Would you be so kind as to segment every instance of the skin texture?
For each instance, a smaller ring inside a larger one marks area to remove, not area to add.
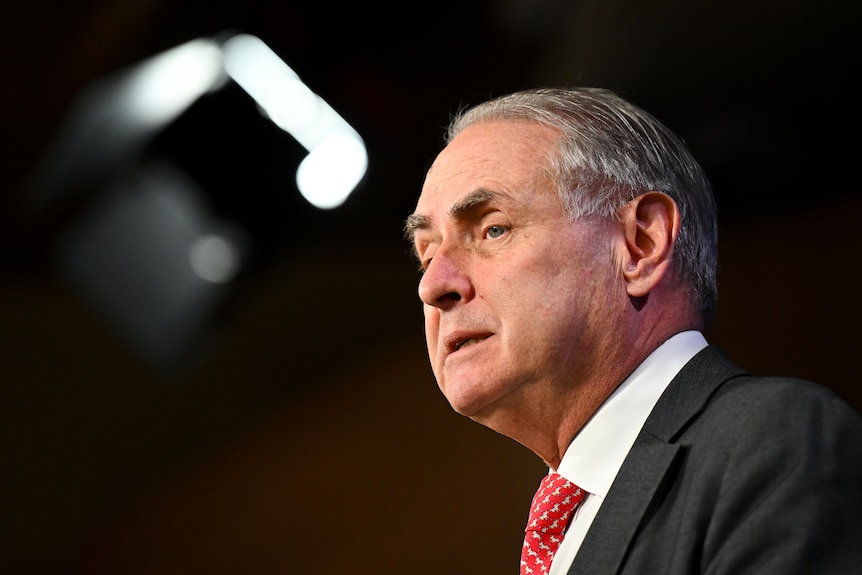
[[[424,272],[418,288],[424,311],[427,346],[433,372],[441,390],[454,410],[527,446],[554,468],[576,433],[614,389],[656,346],[678,330],[697,326],[690,311],[664,293],[677,286],[670,263],[673,243],[679,228],[679,213],[670,197],[656,192],[643,194],[622,209],[618,218],[585,218],[572,221],[561,206],[554,184],[542,171],[542,161],[554,146],[559,133],[548,126],[514,121],[490,121],[467,127],[443,150],[429,170],[414,214],[407,221]]]

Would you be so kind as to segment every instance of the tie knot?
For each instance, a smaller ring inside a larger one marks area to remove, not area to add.
[[[528,531],[539,531],[543,533],[562,533],[568,524],[574,509],[584,496],[584,492],[576,485],[559,474],[551,473],[543,478],[531,504],[530,513],[526,529]]]

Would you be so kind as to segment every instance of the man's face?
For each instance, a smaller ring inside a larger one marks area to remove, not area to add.
[[[432,368],[442,392],[456,411],[498,429],[501,418],[534,417],[536,411],[559,409],[562,403],[577,401],[576,395],[601,363],[602,346],[610,343],[612,331],[608,313],[613,285],[611,236],[613,224],[606,221],[570,221],[561,205],[553,183],[541,171],[548,153],[555,145],[559,133],[550,128],[524,122],[487,122],[468,127],[438,156],[427,175],[414,215],[407,222],[412,230],[416,252],[424,271],[418,290],[424,306],[427,345]]]

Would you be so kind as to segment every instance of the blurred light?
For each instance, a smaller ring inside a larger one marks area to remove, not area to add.
[[[225,40],[195,39],[90,84],[79,93],[24,190],[36,212],[50,207],[65,195],[86,194],[81,203],[67,203],[72,218],[62,226],[56,241],[55,264],[62,276],[153,366],[175,369],[204,349],[212,329],[250,255],[264,253],[263,245],[250,252],[247,242],[264,244],[252,227],[266,227],[247,216],[241,181],[247,174],[229,163],[222,172],[210,159],[213,145],[235,144],[230,136],[250,138],[239,114],[214,132],[211,127],[224,119],[211,107],[225,101],[214,96],[196,109],[210,114],[201,130],[193,110],[175,132],[165,130],[200,100],[234,80],[272,121],[308,151],[296,169],[297,188],[312,206],[327,210],[343,203],[367,172],[368,158],[365,145],[358,132],[307,86],[278,56],[256,37],[238,34]],[[214,168],[207,182],[218,190],[207,190],[185,170],[188,166],[199,171]],[[266,210],[266,206],[253,205],[249,211]],[[296,145],[289,146],[293,163]],[[220,160],[230,158],[218,149]],[[66,218],[64,209],[54,213]]]
[[[231,281],[236,275],[240,267],[239,251],[231,241],[224,237],[212,233],[195,239],[189,249],[189,262],[193,271],[203,280],[213,283],[225,283]]]
[[[330,105],[306,86],[294,71],[257,37],[240,33],[221,43],[207,39],[196,39],[154,56],[127,70],[97,82],[82,92],[30,185],[30,196],[37,207],[46,206],[65,190],[97,178],[141,151],[152,138],[207,93],[219,89],[231,78],[247,92],[271,121],[288,133],[310,153],[301,174],[297,172],[297,187],[305,199],[318,208],[331,209],[343,203],[365,175],[369,161],[362,137]]]
[[[308,150],[314,146],[310,136],[316,124],[320,122],[321,115],[323,111],[322,100],[318,97],[297,77],[283,77],[275,80],[264,95],[266,104],[262,107],[270,119],[277,125],[284,130],[306,140],[305,145]]]
[[[141,123],[160,126],[172,120],[185,110],[201,96],[223,84],[225,80],[221,51],[214,41],[198,39],[176,47],[146,61],[135,68],[126,83],[123,96],[125,101],[120,102],[124,109]]]
[[[300,165],[297,175],[297,184],[300,192],[312,205],[324,209],[335,208],[344,202],[365,174],[368,160],[363,140],[356,131],[327,103],[304,84],[295,72],[258,38],[244,34],[229,38],[223,45],[225,70],[257,103],[269,118],[278,126],[292,135],[310,153]]]
[[[79,94],[27,186],[29,198],[37,209],[47,206],[62,194],[82,184],[87,184],[126,162],[140,152],[153,137],[195,103],[200,96],[223,85],[228,79],[223,68],[220,46],[213,41],[198,39],[174,48],[123,71],[95,82]]]
[[[364,146],[361,140],[349,134],[335,134],[325,140],[305,157],[299,164],[296,175],[298,186],[305,196],[313,199],[312,203],[320,208],[327,209],[336,207],[343,203],[350,192],[361,179],[367,168],[367,157]]]
[[[62,278],[70,285],[153,367],[167,370],[180,369],[201,350],[208,340],[219,310],[229,296],[233,284],[213,282],[213,278],[225,279],[236,272],[238,250],[226,258],[226,254],[233,249],[212,241],[201,242],[201,238],[225,238],[224,230],[231,226],[212,217],[206,210],[206,192],[182,171],[170,163],[157,162],[119,176],[106,187],[103,201],[93,206],[63,232],[57,245],[56,262]]]

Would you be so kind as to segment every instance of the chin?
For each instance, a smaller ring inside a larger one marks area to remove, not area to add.
[[[476,412],[477,408],[473,407],[472,404],[450,398],[447,398],[449,402],[450,406],[454,411],[460,415],[473,419]]]
[[[487,421],[492,418],[494,413],[498,411],[495,407],[495,400],[485,395],[475,395],[468,397],[447,396],[451,408],[457,413],[483,425],[487,425]]]
[[[471,397],[473,398],[461,396],[456,393],[448,393],[443,392],[453,410],[460,415],[474,419],[481,410],[486,406],[486,402],[482,401],[481,398]]]

